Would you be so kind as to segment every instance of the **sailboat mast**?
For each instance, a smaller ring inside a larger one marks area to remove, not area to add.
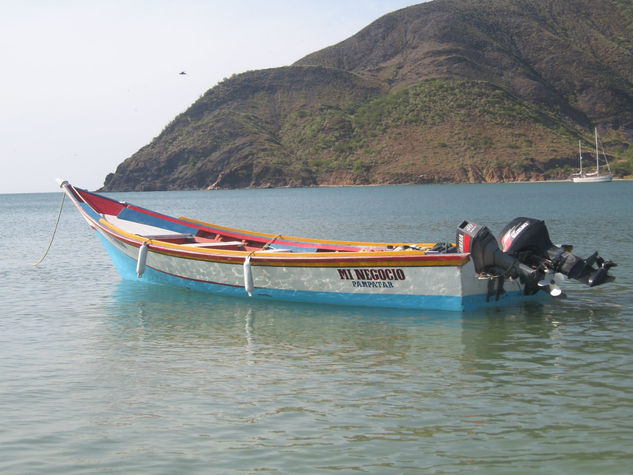
[[[594,129],[595,133],[595,138],[596,158],[596,172],[598,176],[599,174],[599,161],[598,142],[597,127]]]

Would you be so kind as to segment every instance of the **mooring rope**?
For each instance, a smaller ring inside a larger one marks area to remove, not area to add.
[[[268,249],[271,244],[276,240],[283,236],[280,234],[275,236],[271,239],[271,240],[264,244],[264,245],[262,248],[262,250],[264,250]],[[253,252],[255,252],[254,250]]]
[[[36,263],[32,266],[37,266],[44,261],[51,247],[54,240],[60,219],[62,212],[66,193],[62,190],[62,197],[60,207],[55,225],[51,239],[45,252],[41,259]]]

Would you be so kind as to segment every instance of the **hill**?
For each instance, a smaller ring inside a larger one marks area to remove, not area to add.
[[[248,72],[222,81],[176,118],[153,141],[120,164],[115,173],[105,178],[104,191],[336,185],[346,184],[487,182],[569,177],[575,164],[578,139],[590,147],[593,127],[597,126],[619,174],[633,174],[633,8],[627,0],[487,0],[435,0],[387,14],[344,42],[311,54],[288,67]]]

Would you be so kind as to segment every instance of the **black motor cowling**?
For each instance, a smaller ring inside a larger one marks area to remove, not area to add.
[[[514,219],[504,227],[500,234],[501,250],[532,267],[546,266],[550,270],[560,273],[590,286],[594,286],[613,281],[613,277],[608,275],[608,269],[616,265],[612,261],[602,259],[596,251],[587,259],[580,258],[571,253],[572,246],[555,246],[550,240],[548,231],[543,221],[531,218],[520,217]]]

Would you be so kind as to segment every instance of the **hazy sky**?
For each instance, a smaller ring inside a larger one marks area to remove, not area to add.
[[[308,54],[346,39],[382,15],[422,1],[393,0],[22,0],[0,0],[0,158],[2,165],[0,176],[0,193],[56,191],[55,177],[65,178],[75,185],[91,189],[100,188],[106,175],[115,170],[118,164],[155,138],[171,120],[222,79],[244,71],[288,65]]]

